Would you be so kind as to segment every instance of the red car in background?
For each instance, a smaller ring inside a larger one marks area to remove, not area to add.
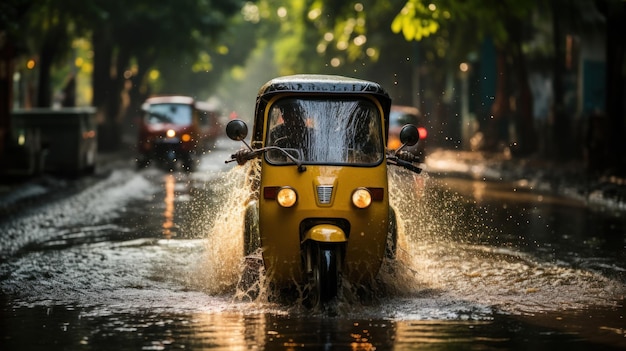
[[[389,131],[387,143],[388,149],[393,150],[398,149],[401,145],[399,135],[400,131],[404,125],[409,124],[415,125],[417,127],[420,139],[417,144],[412,146],[408,146],[403,149],[404,151],[408,151],[417,156],[420,162],[424,162],[426,144],[428,133],[424,122],[424,118],[417,108],[410,106],[392,105],[391,108],[389,120]]]
[[[142,106],[143,114],[139,123],[139,131],[137,147],[138,151],[137,166],[141,168],[146,167],[153,161],[165,167],[169,170],[173,170],[177,163],[181,162],[184,170],[190,171],[194,168],[198,156],[212,148],[222,129],[219,122],[219,114],[216,108],[204,102],[197,101],[190,97],[173,95],[175,96],[161,96],[148,98]]]

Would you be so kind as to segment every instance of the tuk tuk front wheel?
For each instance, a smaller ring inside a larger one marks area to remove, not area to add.
[[[387,236],[385,252],[385,256],[389,259],[396,259],[397,249],[397,241],[398,233],[397,235],[398,228],[397,223],[397,219],[395,211],[392,207],[389,207],[389,218],[388,220],[389,224]]]
[[[308,253],[311,265],[311,275],[309,281],[310,288],[308,301],[309,307],[316,307],[321,303],[325,303],[336,297],[338,292],[341,281],[341,251],[339,245],[326,245],[315,242],[309,245]]]

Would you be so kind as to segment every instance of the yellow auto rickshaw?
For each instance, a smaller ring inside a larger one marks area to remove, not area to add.
[[[260,163],[260,176],[254,189],[257,195],[247,205],[244,231],[245,253],[249,255],[260,249],[266,276],[274,287],[280,289],[298,286],[311,307],[330,301],[337,296],[343,283],[355,285],[365,284],[375,278],[385,257],[394,258],[396,244],[395,217],[389,203],[387,166],[397,165],[419,173],[413,154],[397,150],[389,151],[385,149],[391,99],[378,83],[339,76],[317,75],[292,75],[273,79],[262,86],[257,97],[251,143],[246,143],[248,128],[245,122],[233,119],[226,127],[226,133],[231,139],[244,142],[245,146],[225,162],[237,161],[241,165],[253,159]],[[414,145],[419,139],[417,128],[407,124],[400,133],[403,145]]]

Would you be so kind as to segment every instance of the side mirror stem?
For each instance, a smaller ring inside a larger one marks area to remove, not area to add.
[[[244,145],[251,151],[254,151],[254,149],[252,149],[252,147],[243,139],[240,141],[245,144]]]
[[[394,155],[398,155],[398,153],[404,149],[407,145],[407,143],[403,143],[401,146],[394,151]]]

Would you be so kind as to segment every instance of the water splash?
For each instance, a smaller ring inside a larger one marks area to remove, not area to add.
[[[443,304],[455,304],[461,302],[469,306],[485,306],[512,313],[534,313],[544,311],[583,308],[590,305],[609,306],[614,305],[626,294],[626,287],[621,283],[595,272],[575,268],[563,262],[548,262],[515,248],[512,244],[505,241],[495,245],[475,243],[469,238],[483,237],[514,236],[514,233],[502,233],[503,229],[494,225],[488,212],[481,212],[465,205],[471,200],[447,190],[443,193],[424,191],[434,180],[425,175],[412,175],[406,171],[392,168],[389,175],[390,191],[390,203],[396,210],[398,221],[399,252],[397,261],[382,268],[381,275],[393,296],[399,297],[408,295],[422,299],[436,298]]]
[[[472,200],[448,190],[426,174],[418,175],[396,167],[389,170],[390,203],[396,211],[398,230],[398,251],[396,260],[386,260],[377,277],[377,285],[373,286],[373,293],[385,309],[392,310],[400,319],[404,310],[407,318],[422,314],[424,307],[436,318],[442,317],[433,311],[442,310],[451,315],[487,315],[494,309],[511,313],[527,313],[580,308],[592,305],[612,305],[625,293],[625,285],[594,272],[575,268],[563,263],[546,262],[505,242],[494,245],[481,244],[468,239],[484,236],[498,236],[504,230],[489,220],[489,214],[466,205]],[[229,295],[236,301],[253,302],[258,308],[279,298],[269,287],[269,280],[264,271],[259,250],[248,258],[243,257],[243,228],[245,203],[251,199],[253,182],[258,181],[259,162],[250,162],[242,167],[235,167],[208,185],[221,189],[215,194],[218,205],[205,216],[206,252],[195,276],[199,287],[211,295]],[[347,286],[340,295],[342,299],[334,311],[347,315],[357,304],[367,303],[351,295],[351,287]],[[299,308],[303,299],[301,295],[288,308]],[[444,188],[443,193],[428,190],[434,186]]]
[[[199,284],[201,288],[211,294],[223,294],[233,291],[240,277],[243,254],[243,229],[246,204],[255,195],[252,191],[253,184],[258,177],[259,162],[249,162],[242,166],[235,167],[209,183],[215,192],[213,201],[216,205],[211,207],[205,215],[202,229],[206,234],[206,253],[195,275],[195,284]]]

